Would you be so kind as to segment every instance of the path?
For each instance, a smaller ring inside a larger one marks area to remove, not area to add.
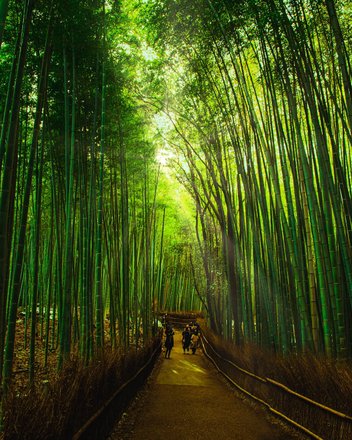
[[[149,390],[140,404],[134,421],[129,423],[128,418],[134,415],[128,415],[124,426],[129,426],[130,432],[128,436],[115,434],[110,437],[111,440],[123,439],[144,440],[227,440],[231,439],[246,440],[288,440],[296,438],[282,429],[279,424],[274,425],[269,423],[263,409],[255,409],[246,402],[242,401],[218,376],[216,370],[211,367],[200,349],[195,355],[189,354],[183,354],[180,333],[176,331],[175,340],[175,346],[172,351],[170,359],[163,359],[156,372]]]

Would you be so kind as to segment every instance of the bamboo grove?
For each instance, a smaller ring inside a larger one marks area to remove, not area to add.
[[[352,161],[351,4],[344,0],[255,0],[235,1],[221,0],[79,1],[9,0],[0,2],[0,372],[5,392],[9,384],[16,354],[18,326],[24,323],[30,382],[35,378],[38,344],[44,349],[44,365],[54,352],[60,369],[74,352],[86,362],[106,347],[137,347],[153,334],[159,310],[204,310],[213,330],[238,344],[253,343],[284,353],[307,350],[345,359],[352,356],[351,172]],[[161,152],[168,160],[157,159]]]
[[[52,352],[57,353],[59,369],[72,353],[79,354],[86,363],[104,347],[136,347],[152,335],[159,309],[174,301],[175,289],[186,298],[193,289],[187,273],[182,275],[182,258],[164,258],[163,246],[168,234],[164,230],[166,206],[157,197],[160,174],[154,158],[154,148],[147,132],[148,114],[129,91],[135,84],[138,43],[129,30],[129,20],[118,3],[95,0],[61,2],[25,0],[20,2],[2,1],[0,12],[0,82],[1,135],[0,154],[0,268],[0,369],[4,391],[9,386],[16,351],[16,329],[20,321],[25,323],[25,345],[29,350],[29,377],[32,382],[35,377],[38,343],[44,350],[44,365]],[[133,47],[134,53],[129,56],[126,47]]]
[[[256,1],[198,0],[193,2],[164,0],[151,3],[145,12],[154,39],[167,60],[164,72],[168,82],[176,85],[168,90],[163,110],[173,127],[166,132],[170,147],[175,150],[174,165],[182,182],[193,197],[196,209],[196,228],[206,281],[200,287],[206,301],[212,328],[239,344],[251,342],[282,352],[309,350],[343,358],[352,355],[351,321],[352,291],[351,204],[352,152],[351,13],[351,3],[346,1],[283,0]]]

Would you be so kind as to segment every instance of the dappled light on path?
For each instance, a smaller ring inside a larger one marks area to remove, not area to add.
[[[150,390],[144,400],[133,428],[125,437],[121,437],[121,432],[119,439],[144,440],[148,439],[153,440],[165,439],[172,440],[186,439],[219,440],[237,439],[256,440],[288,440],[293,438],[290,433],[282,431],[280,427],[270,424],[263,411],[254,409],[240,399],[225,385],[211,365],[207,361],[201,350],[197,351],[195,355],[183,353],[180,334],[176,331],[175,340],[175,346],[172,351],[170,359],[163,359],[154,374]],[[112,436],[112,440],[118,439]]]

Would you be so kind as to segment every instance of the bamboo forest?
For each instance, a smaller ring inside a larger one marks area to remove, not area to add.
[[[200,312],[211,331],[235,347],[255,346],[279,356],[317,356],[330,362],[350,364],[352,351],[352,3],[344,0],[0,0],[0,375],[3,406],[20,374],[31,387],[43,380],[40,372],[51,368],[58,375],[73,358],[87,366],[106,351],[137,351],[156,335],[163,312]]]

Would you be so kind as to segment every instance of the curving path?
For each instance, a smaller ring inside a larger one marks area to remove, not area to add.
[[[231,439],[246,440],[289,440],[297,437],[282,428],[280,424],[272,424],[268,420],[263,409],[256,409],[240,398],[230,389],[205,357],[200,349],[195,355],[189,354],[183,354],[180,331],[175,333],[175,346],[172,351],[170,359],[162,359],[149,385],[149,389],[134,408],[128,410],[119,426],[109,438],[113,440],[121,439],[146,440],[227,440]]]

